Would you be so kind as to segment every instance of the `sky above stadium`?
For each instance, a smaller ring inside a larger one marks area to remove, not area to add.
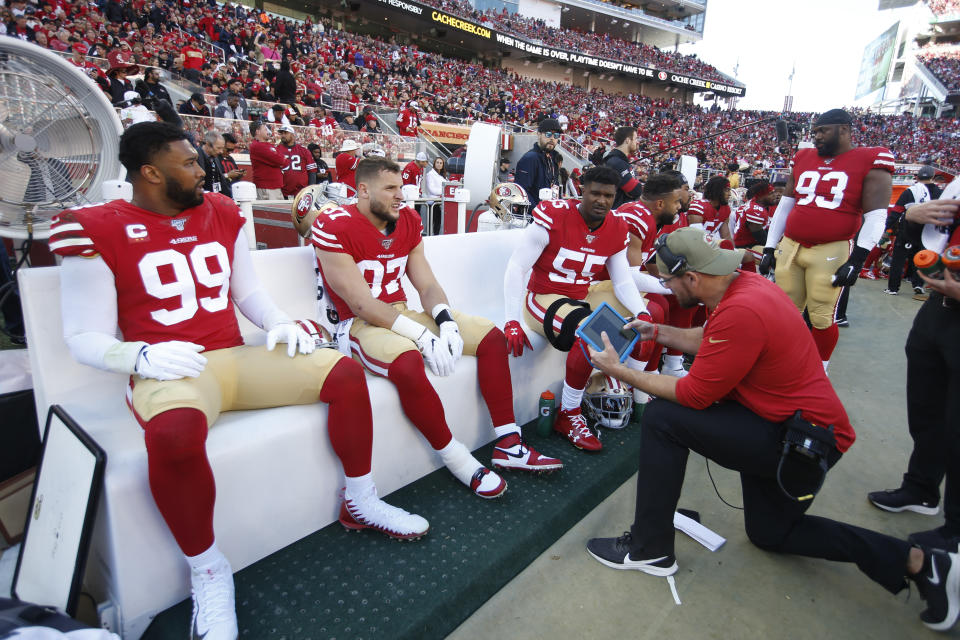
[[[680,47],[683,53],[693,53],[731,75],[739,59],[738,77],[747,87],[747,94],[738,104],[738,108],[782,110],[789,83],[788,78],[795,63],[796,71],[793,81],[793,111],[823,111],[835,107],[852,105],[864,47],[902,17],[903,10],[878,12],[878,0],[708,0],[704,37],[700,43]]]

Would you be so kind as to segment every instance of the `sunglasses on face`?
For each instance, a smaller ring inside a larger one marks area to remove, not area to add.
[[[540,135],[542,135],[548,138],[555,138],[557,139],[561,138],[562,134],[561,132],[544,132]]]

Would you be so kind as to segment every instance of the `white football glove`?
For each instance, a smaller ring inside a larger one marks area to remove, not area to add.
[[[162,381],[176,380],[186,377],[197,378],[204,368],[208,360],[200,354],[204,347],[194,343],[178,341],[167,341],[144,346],[138,355],[134,372],[144,378],[150,378]]]
[[[291,321],[286,321],[275,324],[267,333],[266,347],[268,351],[272,351],[278,342],[288,344],[287,351],[287,355],[292,358],[298,351],[304,355],[312,353],[316,347],[315,339],[297,324]]]
[[[453,321],[448,321],[443,323],[439,326],[440,332],[440,341],[450,352],[455,362],[459,360],[463,353],[464,345],[457,323]]]
[[[426,363],[437,376],[447,376],[453,373],[456,361],[447,343],[428,329],[424,328],[423,333],[417,338],[416,343]]]

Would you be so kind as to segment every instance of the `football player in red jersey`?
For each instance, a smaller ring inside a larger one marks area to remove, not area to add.
[[[776,187],[765,180],[761,180],[751,185],[747,192],[748,202],[738,211],[739,223],[734,238],[735,248],[742,248],[746,250],[746,254],[757,260],[761,259],[772,214],[782,195],[782,189]],[[755,265],[751,263],[743,268],[755,272]]]
[[[203,172],[186,133],[170,124],[155,122],[132,125],[120,138],[119,155],[134,188],[130,204],[121,200],[63,211],[53,222],[49,248],[62,257],[61,284],[64,336],[73,356],[83,364],[131,376],[127,402],[144,430],[151,491],[160,512],[191,567],[194,604],[193,634],[212,639],[237,638],[232,568],[215,544],[213,525],[215,486],[204,446],[208,430],[222,411],[328,401],[328,433],[347,477],[340,521],[350,528],[374,528],[396,538],[419,538],[429,529],[426,520],[378,500],[371,473],[372,415],[362,367],[331,349],[315,349],[314,338],[277,308],[257,280],[237,204],[221,194],[203,193]],[[267,348],[243,345],[233,305],[267,333]],[[289,343],[286,350],[273,350],[278,342]]]
[[[581,401],[593,367],[587,358],[585,344],[575,335],[576,327],[587,317],[590,308],[606,301],[623,315],[649,317],[646,304],[631,276],[627,255],[629,236],[626,220],[610,213],[620,179],[616,171],[608,167],[594,167],[582,174],[583,200],[547,200],[537,205],[532,212],[533,223],[523,230],[523,239],[512,255],[505,273],[505,331],[512,355],[518,356],[531,345],[521,323],[521,317],[530,328],[547,338],[553,346],[568,353],[561,405],[554,428],[578,448],[593,451],[603,449],[600,441],[590,430],[580,410]],[[652,344],[639,342],[627,361],[631,368],[643,370]],[[597,276],[605,266],[611,278],[597,283]],[[524,276],[532,269],[528,283]]]
[[[622,205],[614,213],[626,221],[630,235],[627,257],[638,290],[645,293],[648,310],[656,323],[658,316],[668,323],[671,291],[660,284],[657,278],[644,269],[654,255],[655,242],[662,227],[674,221],[681,207],[682,188],[686,183],[673,174],[661,173],[650,176],[644,184],[639,200]],[[646,370],[653,373],[658,373],[661,347],[655,346],[649,357]],[[634,403],[645,403],[650,398],[644,392],[634,389]],[[683,375],[673,370],[664,370],[675,375]],[[684,373],[681,354],[680,371]]]
[[[834,318],[841,287],[855,285],[865,259],[882,235],[892,191],[893,155],[884,147],[853,147],[851,140],[852,117],[843,109],[833,109],[822,114],[816,119],[813,130],[815,149],[801,149],[795,154],[785,190],[770,224],[765,249],[758,270],[764,276],[775,266],[776,281],[801,311],[807,308],[813,335],[826,370],[840,334]]]
[[[714,176],[708,180],[704,187],[703,198],[691,203],[687,215],[690,227],[703,229],[711,236],[716,236],[732,242],[732,236],[727,222],[730,215],[730,210],[728,203],[730,192],[730,184],[728,178],[721,176]]]
[[[323,280],[336,311],[338,342],[373,373],[386,377],[396,386],[403,411],[439,455],[452,474],[482,498],[496,498],[506,490],[506,482],[475,459],[465,445],[454,438],[446,422],[440,398],[426,376],[424,362],[437,376],[451,375],[461,354],[476,356],[480,390],[492,419],[497,438],[492,463],[496,468],[547,471],[563,467],[559,460],[542,456],[525,444],[514,418],[511,378],[505,336],[491,321],[453,311],[425,256],[420,215],[403,204],[401,167],[386,158],[372,157],[359,162],[356,172],[358,204],[322,211],[313,222],[312,237]],[[408,310],[400,279],[407,274],[429,314]]]
[[[302,145],[297,143],[295,129],[289,125],[281,125],[278,129],[281,142],[277,146],[277,150],[287,158],[287,164],[282,168],[283,176],[283,182],[282,193],[285,198],[290,198],[296,195],[303,187],[316,183],[317,177],[317,165],[311,152]]]

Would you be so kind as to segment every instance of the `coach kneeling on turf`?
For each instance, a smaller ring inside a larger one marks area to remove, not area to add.
[[[673,518],[682,487],[690,449],[741,474],[746,532],[751,541],[761,549],[856,563],[867,576],[894,594],[913,580],[928,606],[920,617],[927,626],[941,631],[952,627],[960,612],[960,555],[915,546],[892,537],[855,526],[805,514],[824,476],[856,438],[844,409],[827,378],[811,334],[787,295],[778,287],[757,274],[737,271],[743,251],[722,250],[700,230],[684,227],[657,241],[656,258],[662,281],[686,308],[703,302],[711,313],[704,328],[681,329],[638,321],[629,323],[646,338],[697,356],[687,377],[657,376],[626,368],[604,335],[606,351],[589,353],[595,367],[658,398],[648,405],[643,416],[635,520],[629,532],[618,538],[592,538],[586,550],[603,565],[618,569],[632,569],[663,577],[676,573]]]

